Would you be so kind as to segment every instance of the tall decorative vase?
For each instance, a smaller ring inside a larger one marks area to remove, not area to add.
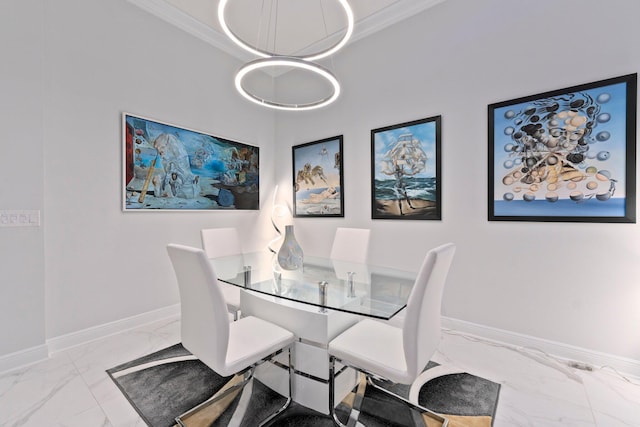
[[[285,225],[285,234],[283,242],[278,252],[278,262],[281,267],[286,270],[296,270],[302,268],[303,264],[303,253],[302,249],[296,240],[293,229],[293,225]]]

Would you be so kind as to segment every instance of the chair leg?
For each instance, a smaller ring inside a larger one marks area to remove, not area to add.
[[[335,424],[340,427],[346,427],[341,422],[338,417],[335,411],[335,360],[336,360],[334,356],[330,356],[329,371],[329,410]]]
[[[335,369],[335,364],[336,358],[332,356],[330,357],[329,372],[329,410],[333,420],[334,424],[340,427],[353,427],[359,424],[358,419],[364,395],[364,388],[359,385],[354,400],[353,406],[352,406],[348,416],[347,425],[344,425],[340,420],[335,410],[335,380],[336,376]]]
[[[369,375],[367,375],[367,381],[371,386],[384,393],[394,398],[403,402],[409,406],[409,407],[418,411],[425,412],[430,416],[438,421],[442,422],[442,427],[448,427],[448,419],[441,415],[427,408],[414,403],[405,398],[382,387],[375,383],[374,379]]]
[[[289,347],[288,350],[288,396],[286,401],[282,407],[265,419],[259,423],[259,427],[262,427],[270,422],[289,407],[292,401],[292,374],[291,347]]]
[[[251,380],[253,376],[254,368],[252,367],[242,372],[244,379],[240,382],[230,387],[220,394],[216,394],[210,398],[175,418],[175,422],[181,427],[186,427],[182,420],[197,412],[203,408],[213,404],[219,401],[231,393],[243,387]]]

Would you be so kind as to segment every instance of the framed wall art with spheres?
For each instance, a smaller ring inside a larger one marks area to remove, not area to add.
[[[637,73],[613,78],[488,105],[488,220],[493,221],[617,222],[636,223],[635,209],[636,131]]]

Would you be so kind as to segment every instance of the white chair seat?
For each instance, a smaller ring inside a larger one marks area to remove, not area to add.
[[[285,347],[293,341],[294,337],[293,333],[283,328],[250,315],[229,324],[229,344],[226,357],[226,363],[224,367],[218,367],[218,373],[224,376],[230,375],[240,371],[252,365],[256,359],[262,359],[284,347]]]
[[[405,358],[402,333],[401,329],[374,320],[364,319],[330,342],[328,352],[339,359],[343,359],[367,371],[372,372],[398,383],[405,384],[411,382],[413,378],[409,375]]]

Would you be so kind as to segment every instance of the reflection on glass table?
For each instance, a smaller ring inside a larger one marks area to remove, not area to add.
[[[283,270],[278,264],[276,256],[268,252],[255,252],[231,256],[211,259],[219,279],[227,283],[257,292],[319,307],[322,310],[331,309],[381,319],[389,319],[405,307],[415,279],[415,273],[367,264],[353,263],[318,257],[305,256],[303,269],[294,271]]]

